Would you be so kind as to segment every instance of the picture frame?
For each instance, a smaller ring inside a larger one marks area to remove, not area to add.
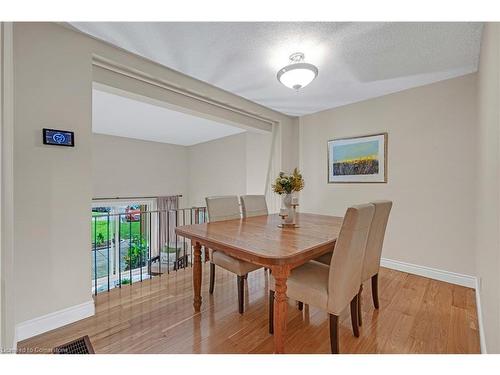
[[[381,133],[332,139],[327,141],[327,183],[387,183],[387,160],[388,132]]]

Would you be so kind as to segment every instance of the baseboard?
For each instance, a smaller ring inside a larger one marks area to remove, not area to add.
[[[12,348],[14,352],[17,350],[17,342],[18,344],[17,333],[15,329],[14,330],[13,339],[13,343]]]
[[[480,284],[480,280],[477,276],[476,281],[475,293],[476,295],[476,301],[477,315],[479,332],[480,342],[480,349],[482,354],[487,354],[487,351],[485,338],[485,334],[483,322],[482,308],[480,295],[480,291],[481,287]]]
[[[40,334],[63,326],[91,316],[95,315],[95,308],[94,301],[91,300],[84,303],[61,310],[36,318],[17,324],[15,331],[16,342],[24,340]]]
[[[446,282],[471,288],[476,288],[476,277],[437,269],[403,262],[385,258],[381,258],[381,266],[392,269],[417,275],[437,280]]]

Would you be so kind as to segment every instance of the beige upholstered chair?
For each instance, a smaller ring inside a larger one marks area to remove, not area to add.
[[[215,265],[219,266],[237,275],[238,303],[239,313],[244,313],[244,280],[249,272],[253,271],[261,267],[235,258],[215,249],[210,249],[210,281],[209,292],[213,295],[215,280]],[[220,196],[216,197],[206,197],[206,202],[209,220],[211,222],[237,219],[241,219],[239,203],[237,196]]]
[[[375,309],[379,309],[378,286],[378,275],[380,267],[380,262],[387,223],[392,206],[392,202],[387,200],[370,202],[375,206],[375,211],[369,234],[363,267],[362,278],[362,283],[360,287],[358,299],[358,321],[360,325],[362,324],[361,305],[361,295],[363,287],[363,283],[371,278],[372,296]],[[324,264],[329,265],[332,253],[327,253],[316,259],[315,260]]]
[[[352,326],[355,337],[359,337],[359,332],[357,319],[358,315],[357,305],[359,288],[362,274],[363,262],[367,239],[375,208],[373,204],[365,204],[351,207],[347,210],[334,250],[330,266],[314,261],[309,262],[292,270],[287,282],[287,293],[288,297],[319,308],[325,309],[330,315],[330,337],[332,353],[339,353],[339,342],[338,327],[340,314],[350,303]],[[271,277],[269,301],[269,325],[270,333],[273,333],[274,279]]]
[[[240,197],[242,212],[242,217],[244,218],[258,216],[268,215],[268,210],[266,201],[264,195],[244,195]],[[267,272],[267,267],[263,269]]]
[[[242,214],[243,218],[257,216],[268,215],[268,210],[266,202],[264,195],[244,195],[240,197],[241,202]]]
[[[382,200],[378,201],[370,202],[375,206],[375,210],[368,238],[365,254],[362,272],[362,283],[369,280],[371,278],[372,294],[374,308],[379,309],[378,288],[378,275],[380,267],[381,254],[387,225],[389,216],[392,206],[392,201]],[[358,321],[360,325],[362,324],[361,315],[361,300],[362,284],[361,284],[359,292],[358,313]]]

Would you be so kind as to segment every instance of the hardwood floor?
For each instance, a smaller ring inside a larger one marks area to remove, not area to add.
[[[235,275],[218,268],[216,274],[215,293],[211,296],[208,292],[209,263],[203,265],[202,304],[201,313],[193,312],[192,277],[190,268],[98,295],[96,299],[96,315],[92,317],[18,343],[18,349],[29,351],[37,347],[37,351],[48,352],[54,347],[88,334],[96,353],[273,353],[273,337],[268,333],[267,288],[268,277],[262,269],[249,274],[245,287],[245,314],[238,314],[236,279]],[[375,311],[371,298],[371,287],[368,283],[363,286],[362,307],[363,324],[358,338],[353,337],[348,308],[340,317],[340,353],[479,353],[479,339],[474,290],[388,269],[381,269],[379,280],[380,309]],[[289,301],[287,332],[285,346],[286,353],[330,353],[328,317],[326,312],[305,305],[302,312],[297,309],[294,301]]]

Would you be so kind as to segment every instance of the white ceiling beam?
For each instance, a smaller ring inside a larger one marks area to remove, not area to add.
[[[96,56],[93,60],[93,79],[95,88],[104,91],[161,106],[169,109],[237,127],[247,130],[267,133],[272,131],[272,127],[275,122],[272,120],[198,94],[172,85],[159,79],[151,77],[144,73],[124,68]]]

